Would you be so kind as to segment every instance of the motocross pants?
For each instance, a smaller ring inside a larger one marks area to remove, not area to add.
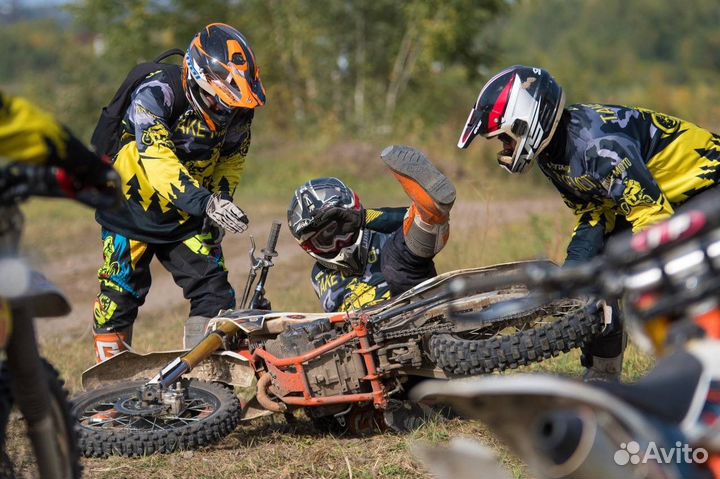
[[[417,256],[407,246],[403,232],[401,227],[386,242],[381,253],[381,270],[390,288],[390,292],[393,297],[403,293],[420,283],[437,275],[433,259]]]
[[[95,333],[104,333],[130,329],[137,316],[139,307],[143,304],[151,284],[150,264],[153,257],[157,257],[160,262],[172,275],[175,282],[182,288],[184,297],[191,302],[190,316],[213,317],[222,309],[235,307],[235,293],[229,282],[220,244],[210,244],[212,239],[208,235],[198,234],[178,243],[154,244],[137,241],[103,228],[102,233],[104,263],[98,272],[100,291],[96,299],[93,312]]]

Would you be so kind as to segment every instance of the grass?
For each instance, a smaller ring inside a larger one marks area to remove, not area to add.
[[[420,442],[440,444],[457,435],[478,438],[492,445],[505,465],[518,477],[526,477],[526,469],[488,434],[480,422],[436,419],[409,436],[390,433],[359,437],[338,437],[318,434],[302,416],[295,424],[288,424],[281,416],[246,423],[218,445],[198,451],[131,459],[84,460],[86,478],[148,477],[161,478],[195,477],[199,478],[266,477],[291,478],[311,477],[324,478],[427,477],[426,471],[413,459],[409,447]],[[531,175],[511,179],[483,165],[488,152],[480,149],[475,158],[457,150],[448,150],[449,133],[440,131],[438,138],[424,142],[424,149],[456,181],[460,200],[453,215],[451,241],[436,260],[438,271],[546,256],[561,262],[574,219],[556,195]],[[340,175],[359,193],[366,206],[400,205],[407,202],[401,190],[385,172],[377,156],[385,142],[355,142],[336,144],[259,144],[235,200],[250,214],[261,244],[271,219],[282,219],[294,188],[313,176]],[[88,210],[67,202],[32,200],[25,208],[28,217],[24,246],[38,268],[52,274],[67,273],[63,289],[81,288],[77,297],[89,302],[96,293],[86,278],[74,277],[72,271],[80,271],[81,261],[98,261],[100,252],[98,228]],[[89,310],[87,323],[40,337],[43,352],[60,370],[70,391],[78,392],[80,373],[94,363]],[[280,249],[281,258],[290,258],[271,272],[268,294],[276,309],[313,311],[319,308],[309,284],[310,258],[291,249]],[[142,313],[135,326],[133,346],[141,352],[179,348],[188,305],[178,303],[151,317]],[[576,376],[581,373],[577,351],[522,369],[528,371]],[[653,361],[630,346],[627,355],[624,379],[631,380],[643,375]],[[246,269],[243,258],[229,258],[232,282],[240,290]],[[296,248],[286,237],[286,248]]]

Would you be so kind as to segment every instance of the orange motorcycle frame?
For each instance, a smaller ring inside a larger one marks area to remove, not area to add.
[[[370,344],[367,325],[368,318],[365,314],[349,321],[353,330],[301,355],[287,358],[277,358],[263,348],[253,351],[252,360],[258,372],[263,366],[268,370],[260,375],[258,396],[264,406],[271,406],[269,409],[284,410],[278,403],[272,406],[261,399],[266,393],[266,388],[271,387],[284,393],[275,396],[285,404],[302,407],[314,407],[349,403],[372,402],[377,409],[384,409],[388,403],[388,394],[379,374],[374,353],[380,346]],[[367,374],[361,379],[370,383],[371,392],[366,393],[344,394],[322,397],[314,396],[308,381],[304,366],[306,363],[357,339],[360,347],[354,350],[352,354],[361,354]],[[348,320],[344,315],[340,317],[343,322]],[[288,395],[298,393],[302,396]]]

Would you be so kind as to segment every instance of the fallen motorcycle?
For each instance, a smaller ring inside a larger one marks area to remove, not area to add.
[[[480,379],[459,383],[425,383],[410,395],[418,400],[434,400],[449,403],[468,416],[482,420],[526,463],[537,478],[720,478],[720,474],[720,344],[720,194],[710,194],[672,218],[635,236],[621,236],[608,245],[607,254],[592,263],[559,271],[531,266],[511,280],[524,281],[551,296],[594,292],[608,298],[623,297],[626,315],[634,340],[661,357],[668,352],[647,375],[635,383],[587,383],[543,375],[518,375]],[[489,461],[486,447],[457,442],[439,452],[422,446],[417,452],[439,478],[455,477],[459,468],[481,470]],[[484,287],[501,287],[503,282],[485,280]]]
[[[454,321],[447,313],[450,304],[455,315],[471,315],[502,300],[528,297],[528,287],[520,282],[493,289],[468,289],[459,297],[447,290],[448,283],[460,279],[469,283],[482,277],[511,275],[529,263],[512,263],[449,272],[432,279],[383,304],[370,309],[339,314],[282,312],[255,309],[267,302],[263,290],[274,256],[280,224],[275,223],[261,258],[254,258],[254,244],[250,254],[253,268],[240,304],[249,308],[225,311],[211,321],[205,338],[189,352],[174,351],[144,354],[124,352],[86,371],[81,379],[86,392],[74,399],[73,411],[78,420],[83,455],[101,458],[112,454],[133,456],[195,448],[218,440],[230,433],[239,422],[274,413],[288,413],[302,407],[317,425],[362,430],[362,423],[380,423],[399,430],[410,428],[416,413],[422,413],[422,407],[406,400],[406,391],[421,379],[487,373],[543,360],[580,346],[602,329],[602,315],[581,297],[558,298],[486,321]],[[253,288],[256,270],[260,270],[258,284]],[[535,262],[549,267],[550,262]]]
[[[29,461],[23,452],[22,462],[36,463],[36,475],[45,478],[56,477],[71,478],[80,477],[81,471],[77,441],[67,393],[56,369],[39,355],[35,335],[34,318],[63,316],[70,311],[70,305],[61,292],[38,272],[32,271],[18,255],[18,246],[24,221],[17,204],[31,196],[72,197],[87,205],[97,207],[110,207],[117,199],[114,193],[103,192],[92,189],[77,191],[70,187],[71,177],[63,170],[56,167],[16,165],[4,166],[0,171],[0,349],[6,354],[0,367],[0,448],[2,452],[0,459],[0,477],[14,477],[14,465],[11,457],[6,454],[7,440],[6,434],[11,410],[15,405],[23,416],[25,433],[32,446],[33,459]]]

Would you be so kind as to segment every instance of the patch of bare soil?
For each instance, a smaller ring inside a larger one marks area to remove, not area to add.
[[[283,225],[277,250],[281,253],[276,259],[276,266],[271,272],[268,295],[276,308],[296,310],[317,304],[309,280],[309,273],[313,262],[297,245],[285,226],[284,213],[272,208],[264,208],[257,213],[248,231],[241,236],[228,234],[223,243],[224,252],[231,282],[240,296],[246,279],[249,266],[248,252],[250,244],[249,236],[253,234],[257,247],[257,256],[265,243],[272,219],[282,220]],[[93,223],[90,230],[80,235],[75,235],[73,251],[57,255],[51,251],[44,254],[45,258],[38,266],[48,278],[61,288],[69,298],[74,309],[67,317],[38,321],[38,327],[41,337],[61,335],[73,341],[77,334],[90,331],[94,298],[98,291],[96,275],[102,259],[101,244],[97,227]],[[480,225],[490,228],[519,221],[529,215],[547,213],[564,207],[558,199],[549,198],[538,200],[525,200],[494,202],[458,202],[453,209],[452,229],[476,228]],[[181,290],[158,262],[154,262],[151,268],[153,283],[145,303],[141,309],[138,321],[152,321],[152,317],[186,305]],[[288,298],[297,301],[302,298],[299,305],[288,303]]]

